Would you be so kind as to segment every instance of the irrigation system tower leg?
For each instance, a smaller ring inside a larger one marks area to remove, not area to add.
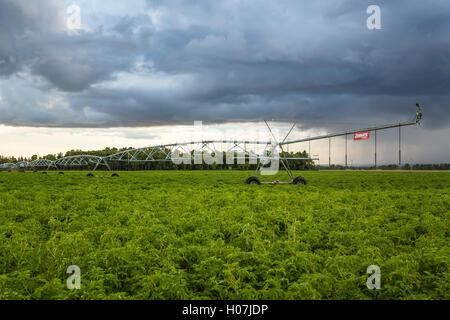
[[[50,162],[46,169],[46,171],[49,171],[51,167],[53,167],[57,170],[58,168],[56,164],[52,161],[51,164]]]
[[[98,160],[92,172],[95,172],[99,165],[103,163],[111,173],[111,169],[109,165],[105,159],[103,158],[102,158]]]
[[[289,167],[281,157],[280,159],[279,159],[286,171],[291,179],[291,183],[294,179],[294,178],[291,171]],[[265,123],[269,130],[276,144],[276,146],[280,147],[280,148],[283,154],[284,152],[284,151],[282,147],[278,142],[276,138],[267,121],[265,121]],[[296,125],[296,123],[295,122],[283,140],[282,143],[284,143],[295,127]],[[271,155],[272,157],[274,156],[272,155]]]
[[[105,159],[102,159],[106,167],[107,167],[110,172],[111,172],[111,169],[109,165]]]
[[[95,172],[97,168],[101,162],[101,160],[98,160],[92,172]]]
[[[287,161],[285,162],[282,158],[281,161],[286,170],[290,177],[293,182],[294,178],[291,172],[289,165]],[[295,127],[296,125],[296,123],[295,122],[283,140],[282,143],[284,143]],[[280,144],[280,148],[283,153],[284,153],[283,147]],[[289,148],[289,145],[288,146]]]
[[[261,161],[259,161],[256,168],[254,176],[256,176],[254,177],[258,176],[259,169],[261,166]]]
[[[280,160],[288,174],[292,181],[294,178],[290,169],[283,159],[280,159]]]

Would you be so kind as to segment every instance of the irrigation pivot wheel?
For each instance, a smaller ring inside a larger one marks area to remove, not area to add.
[[[260,185],[261,183],[259,179],[257,177],[253,176],[251,177],[246,180],[246,184],[253,185]]]
[[[292,182],[292,184],[299,184],[306,185],[307,183],[307,182],[303,177],[299,176],[300,177],[296,177]]]

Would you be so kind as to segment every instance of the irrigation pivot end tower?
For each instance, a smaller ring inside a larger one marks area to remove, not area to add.
[[[284,153],[283,146],[305,142],[310,142],[316,140],[329,139],[329,165],[331,168],[331,138],[336,137],[345,136],[346,140],[345,147],[345,155],[346,167],[348,167],[347,144],[347,139],[348,135],[364,132],[375,132],[375,167],[377,167],[377,150],[376,135],[377,131],[395,128],[399,128],[399,167],[401,167],[401,128],[407,126],[420,125],[422,118],[422,108],[418,103],[416,104],[417,110],[413,120],[394,124],[383,125],[360,129],[352,130],[330,134],[296,140],[286,141],[296,124],[295,123],[282,142],[278,143],[267,121],[265,122],[275,141],[274,149],[272,149],[276,154],[278,148]],[[289,167],[287,160],[295,160],[295,158],[279,158],[279,160],[291,179],[289,182],[283,182],[278,180],[271,182],[263,182],[257,177],[260,173],[259,168],[277,157],[268,157],[260,162],[255,172],[255,175],[247,179],[246,183],[249,184],[301,184],[306,185],[307,183],[303,177],[294,177]],[[313,158],[308,158],[311,160],[318,160]]]

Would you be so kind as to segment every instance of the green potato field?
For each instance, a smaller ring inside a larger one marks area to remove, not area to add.
[[[450,299],[450,236],[450,172],[319,171],[297,172],[308,180],[308,185],[246,185],[244,180],[254,173],[246,171],[168,171],[120,172],[120,178],[101,177],[87,178],[85,172],[71,171],[63,175],[32,173],[0,172],[0,299],[311,299]],[[381,273],[381,290],[369,290],[366,283],[368,277],[367,268],[372,265],[380,266]],[[81,289],[69,290],[66,283],[71,274],[66,271],[72,265],[79,266],[81,273]]]

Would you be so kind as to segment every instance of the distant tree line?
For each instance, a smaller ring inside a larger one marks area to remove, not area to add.
[[[49,154],[41,157],[34,155],[28,158],[26,157],[10,157],[0,156],[0,164],[9,163],[13,163],[25,161],[29,162],[40,159],[45,159],[53,161],[66,157],[70,156],[79,155],[91,155],[102,156],[102,157],[111,155],[122,151],[134,149],[132,148],[120,148],[122,149],[114,148],[109,148],[109,147],[102,150],[85,151],[79,150],[72,150],[65,152],[67,153]]]
[[[126,170],[226,170],[231,169],[248,170],[252,170],[256,169],[256,165],[250,164],[246,160],[246,164],[237,164],[236,160],[234,164],[226,164],[226,152],[224,156],[223,164],[216,163],[212,165],[202,164],[187,164],[175,165],[172,161],[149,162],[113,161],[109,162],[111,169],[119,171]],[[311,160],[291,160],[287,162],[291,170],[344,170],[349,169],[356,170],[360,169],[403,170],[450,170],[450,164],[413,164],[415,165],[405,164],[400,167],[396,164],[375,166],[362,167],[354,167],[356,166],[346,167],[342,165],[321,166],[317,165]],[[70,150],[65,153],[49,154],[45,156],[39,157],[36,154],[29,158],[25,157],[10,157],[0,156],[0,164],[9,163],[15,163],[25,161],[30,162],[39,159],[45,159],[53,161],[65,157],[79,155],[93,155],[103,157],[109,156],[124,151],[134,149],[132,148],[108,148],[101,150],[93,150],[89,151],[77,150]],[[309,158],[307,151],[301,152],[288,152],[280,153],[280,157],[293,158]],[[155,152],[153,155],[155,159],[163,160],[167,156],[162,152]],[[71,169],[89,169],[90,167],[77,167]]]

